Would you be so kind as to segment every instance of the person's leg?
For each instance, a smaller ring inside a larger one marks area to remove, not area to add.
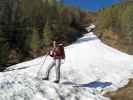
[[[49,74],[51,70],[56,63],[54,59],[52,62],[48,67],[47,71],[46,72],[46,76],[42,79],[44,80],[48,80],[49,76]]]
[[[61,59],[57,59],[56,62],[55,68],[56,74],[56,80],[54,82],[58,83],[60,80],[60,69],[61,63]]]

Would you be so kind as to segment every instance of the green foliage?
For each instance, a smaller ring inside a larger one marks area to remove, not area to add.
[[[8,59],[9,51],[8,44],[6,43],[2,44],[1,42],[0,47],[1,45],[0,50],[0,65],[5,64],[7,63]]]
[[[133,43],[133,5],[131,5],[126,8],[124,13],[122,14],[121,19],[121,24],[123,31],[124,32],[128,34],[126,34],[129,41]]]
[[[28,35],[32,37],[29,37],[30,41],[26,41],[29,43],[26,43],[26,44],[30,43],[29,44],[31,45],[29,46],[32,51],[34,51],[38,50],[40,46],[39,43],[40,42],[39,39],[38,31],[35,29],[33,29],[32,35]]]
[[[107,33],[111,32],[109,33],[115,33],[116,37],[117,35],[117,40],[116,40],[118,43],[118,40],[120,45],[128,46],[127,51],[127,52],[129,51],[129,53],[133,53],[132,51],[133,47],[132,49],[133,40],[133,2],[125,2],[127,3],[116,4],[109,8],[105,8],[99,11],[98,13],[99,17],[98,15],[97,31],[98,30],[97,34],[102,33],[103,33],[103,35],[107,36],[107,34],[108,34],[108,37],[113,37],[113,34],[109,34]],[[129,50],[128,48],[129,48],[132,50]],[[106,39],[105,40],[106,42]]]
[[[51,42],[54,40],[58,41],[62,41],[67,44],[68,43],[72,42],[77,39],[76,38],[80,36],[78,30],[76,26],[79,22],[80,18],[80,10],[75,8],[69,7],[64,6],[61,2],[57,4],[56,0],[5,0],[4,5],[2,8],[0,5],[0,44],[4,47],[0,48],[1,49],[0,56],[4,58],[11,58],[8,56],[12,54],[5,52],[7,51],[14,50],[14,52],[18,53],[18,57],[22,56],[22,60],[29,56],[32,56],[33,52],[38,53],[35,51],[42,51],[40,50],[48,47],[46,46],[50,46]],[[9,61],[7,60],[2,59],[7,63]],[[0,63],[3,62],[1,58]],[[8,46],[5,45],[9,44],[8,45]]]
[[[51,31],[49,23],[47,22],[45,26],[43,35],[44,39],[45,45],[49,46],[52,41],[54,37],[52,34],[52,31]]]

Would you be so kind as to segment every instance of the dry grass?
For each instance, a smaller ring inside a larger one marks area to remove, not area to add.
[[[95,31],[97,32],[95,32],[98,37],[106,44],[123,52],[133,55],[133,43],[129,41],[126,37],[127,36],[121,36],[122,33],[114,32],[113,32],[109,30],[104,31],[106,32],[101,32],[97,30]]]
[[[133,80],[129,80],[131,81],[127,84],[129,85],[124,86],[126,87],[121,88],[117,91],[113,92],[108,92],[110,93],[105,94],[105,96],[111,98],[111,100],[133,100]]]

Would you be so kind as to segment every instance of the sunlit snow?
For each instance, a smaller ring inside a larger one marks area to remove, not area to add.
[[[33,60],[22,63],[9,67],[8,69],[13,71],[1,72],[0,75],[0,100],[107,100],[109,99],[102,96],[105,92],[118,89],[119,88],[127,84],[129,78],[132,78],[133,66],[133,56],[123,53],[113,48],[108,46],[100,41],[97,37],[93,32],[91,32],[86,34],[71,45],[65,47],[66,57],[66,59],[62,61],[61,72],[61,80],[60,84],[56,84],[52,82],[55,78],[55,74],[54,69],[52,71],[50,75],[50,81],[43,81],[37,78],[41,78],[45,76],[46,70],[48,66],[51,63],[52,59],[49,55],[44,63],[45,56],[40,57]],[[11,70],[15,68],[17,70]]]

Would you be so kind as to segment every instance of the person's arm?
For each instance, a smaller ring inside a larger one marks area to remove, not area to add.
[[[49,50],[49,55],[52,57],[54,57],[54,50],[56,49],[52,48],[53,49]]]

